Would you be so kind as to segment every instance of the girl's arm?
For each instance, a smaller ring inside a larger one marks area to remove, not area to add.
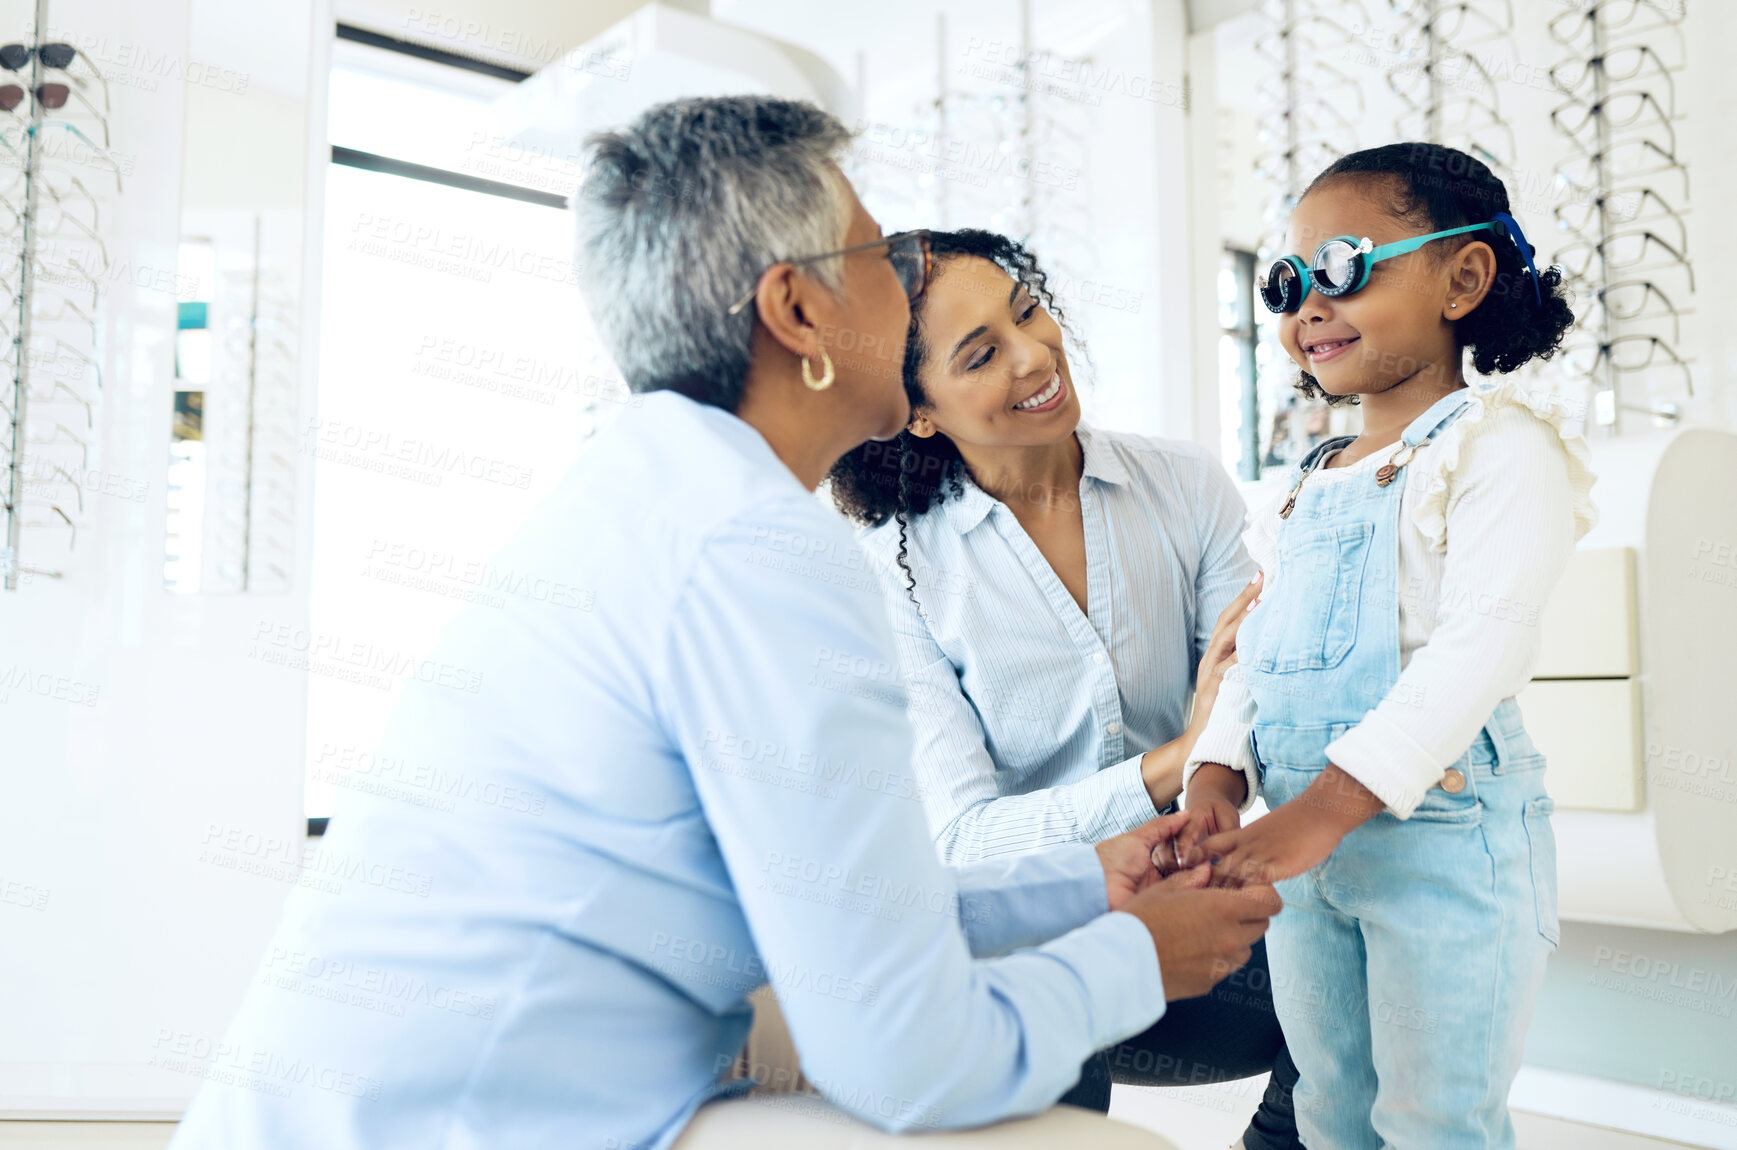
[[[1407,602],[1407,610],[1433,612],[1435,624],[1427,642],[1417,650],[1374,712],[1326,748],[1329,760],[1374,793],[1393,814],[1405,819],[1466,751],[1497,705],[1526,686],[1537,658],[1541,613],[1573,550],[1578,533],[1570,458],[1555,428],[1522,407],[1505,405],[1491,409],[1462,432],[1457,467],[1436,479],[1445,482],[1446,513],[1438,522],[1437,551],[1443,550],[1440,590],[1434,603]],[[1426,529],[1431,515],[1426,502],[1413,516]]]
[[[1445,772],[1464,753],[1498,704],[1525,686],[1537,656],[1539,621],[1545,600],[1566,565],[1578,532],[1575,484],[1590,482],[1570,461],[1554,427],[1518,407],[1504,405],[1463,430],[1457,466],[1445,476],[1446,506],[1440,542],[1445,544],[1441,588],[1434,606],[1435,626],[1374,712],[1326,748],[1330,764],[1301,796],[1245,829],[1202,842],[1201,851],[1218,857],[1227,881],[1274,881],[1303,872],[1325,859],[1345,834],[1383,809],[1406,819]]]

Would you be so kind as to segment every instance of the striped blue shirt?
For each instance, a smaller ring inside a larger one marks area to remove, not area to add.
[[[908,522],[906,562],[916,582],[914,604],[895,560],[901,536],[896,520],[864,533],[865,548],[882,571],[915,737],[914,772],[922,784],[930,828],[946,861],[957,863],[1075,841],[1098,841],[1137,826],[1157,813],[1140,777],[1140,756],[1184,733],[1195,671],[1218,615],[1256,571],[1240,540],[1247,509],[1229,477],[1205,449],[1190,443],[1092,429],[1082,424],[1077,432],[1085,457],[1079,489],[1086,553],[1088,610],[1083,613],[1010,509],[974,485]]]

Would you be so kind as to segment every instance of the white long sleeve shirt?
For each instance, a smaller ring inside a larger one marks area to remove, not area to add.
[[[1589,495],[1593,481],[1584,440],[1565,429],[1561,401],[1525,393],[1508,381],[1473,389],[1474,401],[1462,416],[1421,449],[1405,468],[1400,512],[1397,601],[1401,673],[1376,709],[1326,748],[1328,758],[1368,788],[1399,818],[1408,818],[1422,797],[1466,751],[1498,703],[1524,687],[1537,660],[1542,609],[1576,542],[1597,520]],[[1258,773],[1250,737],[1258,711],[1240,666],[1225,674],[1211,717],[1184,770],[1187,781],[1201,763],[1219,763],[1241,770],[1249,781],[1244,810],[1258,791]],[[1263,598],[1272,594],[1281,492],[1254,513],[1244,542],[1268,579]],[[1363,483],[1400,448],[1398,443],[1346,467],[1314,470],[1308,484]]]

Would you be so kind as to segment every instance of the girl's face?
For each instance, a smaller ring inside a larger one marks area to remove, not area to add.
[[[1459,377],[1460,353],[1451,323],[1476,305],[1469,299],[1450,309],[1449,302],[1465,298],[1454,292],[1454,261],[1438,261],[1427,248],[1376,263],[1363,289],[1335,300],[1312,289],[1297,312],[1280,316],[1280,340],[1290,356],[1332,396],[1381,393],[1414,376],[1440,376],[1439,383]],[[1311,262],[1319,244],[1337,236],[1369,237],[1376,246],[1418,235],[1427,231],[1393,215],[1380,195],[1369,195],[1365,181],[1337,179],[1306,195],[1293,212],[1286,249]]]
[[[928,350],[919,380],[928,402],[914,413],[912,431],[922,437],[940,430],[960,446],[1007,447],[1046,445],[1072,435],[1082,413],[1063,350],[1061,327],[1021,284],[988,259],[958,255],[943,261],[918,304],[920,333]]]

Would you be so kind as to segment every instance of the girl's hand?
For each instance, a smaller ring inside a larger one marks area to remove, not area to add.
[[[1239,795],[1244,786],[1241,775],[1217,764],[1203,764],[1196,772],[1186,795],[1184,813],[1189,819],[1179,830],[1173,844],[1175,865],[1181,868],[1194,867],[1207,860],[1198,845],[1205,839],[1235,830],[1241,826],[1238,803],[1227,788],[1237,786]]]
[[[1214,886],[1266,885],[1304,873],[1326,860],[1343,837],[1331,826],[1310,818],[1291,803],[1259,819],[1246,828],[1212,836],[1200,844],[1199,851],[1212,862]]]
[[[1214,885],[1269,884],[1304,873],[1326,860],[1347,834],[1385,808],[1381,800],[1343,769],[1331,763],[1301,794],[1244,829],[1214,836],[1201,843],[1198,850],[1214,863]]]

